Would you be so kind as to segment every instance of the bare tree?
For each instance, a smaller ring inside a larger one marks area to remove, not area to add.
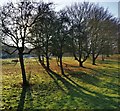
[[[43,17],[38,18],[35,24],[32,28],[32,37],[29,39],[31,44],[36,48],[36,54],[38,55],[39,61],[40,62],[42,66],[47,67],[48,70],[50,67],[49,58],[51,54],[50,47],[51,49],[51,41],[53,34],[54,30],[53,30],[54,14],[55,13],[52,8],[51,5],[52,7],[52,3],[42,3],[39,7],[42,9],[40,10],[46,13],[42,16]],[[44,56],[46,59],[46,66],[44,63]]]
[[[65,10],[62,10],[58,12],[56,16],[56,19],[54,23],[54,27],[55,31],[54,32],[54,36],[52,38],[52,52],[59,58],[59,62],[61,71],[61,75],[62,73],[64,76],[64,72],[62,59],[64,52],[65,54],[66,47],[69,45],[67,44],[69,40],[68,31],[69,18],[66,16],[66,14]]]
[[[106,57],[105,56],[109,57],[111,55],[115,53],[118,53],[118,45],[117,47],[118,39],[118,26],[119,22],[116,18],[112,18],[112,19],[108,21],[108,19],[106,22],[106,20],[102,23],[104,27],[103,31],[101,32],[104,32],[100,35],[103,35],[104,39],[103,49],[102,50],[102,54],[101,52],[102,56]],[[104,58],[103,59],[104,61]]]
[[[89,23],[89,27],[91,27],[90,36],[90,43],[92,58],[92,64],[95,65],[95,61],[99,55],[102,51],[106,44],[107,45],[108,45],[111,39],[111,35],[110,35],[113,30],[110,26],[110,23],[112,19],[112,15],[106,10],[102,7],[100,7],[96,5],[95,4],[91,11],[91,12],[90,16],[91,15]]]
[[[29,43],[28,44],[27,37],[30,36],[30,30],[31,26],[33,26],[36,21],[38,17],[38,16],[42,16],[42,14],[38,14],[36,13],[41,13],[39,8],[38,5],[39,5],[38,3],[34,3],[26,0],[27,1],[23,1],[16,3],[17,4],[10,2],[12,3],[7,3],[7,5],[6,5],[1,8],[0,17],[2,28],[2,34],[3,32],[2,39],[2,44],[6,45],[7,46],[15,49],[11,54],[15,52],[16,51],[18,51],[19,59],[21,67],[23,83],[23,85],[27,85],[28,84],[26,79],[26,75],[24,62],[23,55],[29,53],[33,50],[33,48],[31,49],[27,52],[25,52],[25,47],[27,47]]]
[[[76,3],[70,7],[67,7],[67,14],[70,19],[71,23],[70,27],[70,31],[72,47],[73,54],[75,58],[75,61],[76,59],[79,63],[79,66],[83,67],[83,63],[86,61],[89,56],[90,51],[89,42],[89,30],[90,28],[88,26],[88,22],[90,14],[91,9],[93,6],[93,4],[86,2],[82,3],[78,3],[78,4]]]

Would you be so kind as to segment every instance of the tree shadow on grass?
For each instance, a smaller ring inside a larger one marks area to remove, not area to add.
[[[101,81],[100,79],[99,79],[95,76],[91,74],[91,75],[84,72],[76,71],[74,71],[70,69],[65,69],[65,70],[70,76],[78,79],[85,83],[95,85],[93,86],[98,86]]]
[[[116,98],[112,97],[110,97],[99,93],[94,91],[91,91],[86,88],[81,86],[75,82],[70,78],[66,76],[63,76],[63,77],[56,73],[52,71],[50,71],[49,74],[53,75],[54,79],[57,79],[56,83],[58,80],[62,82],[63,85],[64,83],[64,87],[68,90],[66,90],[67,95],[71,96],[67,99],[64,97],[60,99],[62,100],[60,100],[55,104],[59,104],[59,106],[63,107],[66,103],[64,102],[67,102],[68,108],[72,105],[72,104],[74,100],[75,107],[76,106],[80,108],[79,104],[80,103],[75,101],[76,99],[77,98],[82,100],[87,107],[87,105],[91,107],[89,108],[93,108],[104,109],[104,108],[109,109],[118,108],[118,103],[119,102],[112,100]]]
[[[23,88],[22,89],[19,102],[18,104],[17,111],[23,111],[24,110],[24,107],[26,96],[28,96],[28,98],[29,102],[28,100],[30,108],[26,108],[28,109],[25,108],[26,110],[32,109],[33,105],[32,100],[33,102],[31,91],[31,85],[30,84],[26,86],[21,87]],[[29,83],[31,76],[31,72],[28,77],[28,81]]]
[[[47,71],[47,72],[49,75],[54,81],[59,89],[60,89],[64,92],[66,91],[59,85],[58,80],[60,79],[59,75],[54,75],[49,72],[53,72],[51,71]],[[54,76],[56,76],[57,79],[56,80]]]
[[[71,86],[70,87],[72,86],[75,90],[76,88],[76,90],[80,88],[87,91],[90,91],[86,89],[87,88],[82,87],[78,84],[72,80],[72,79],[65,75],[62,75],[62,76],[58,74],[51,70],[49,70],[48,74],[52,76],[59,86],[60,86],[58,82],[59,80],[69,89],[67,86]]]
[[[96,76],[105,76],[112,77],[119,78],[120,74],[118,73],[115,74],[114,72],[114,74],[108,73],[108,70],[111,71],[108,69],[96,69],[98,70],[95,69],[86,67],[86,69],[89,69],[95,72],[96,72]],[[118,71],[119,73],[119,69],[117,69]]]
[[[120,61],[107,60],[103,61],[99,60],[96,61],[102,64],[120,64]]]
[[[118,73],[112,73],[110,72],[109,74],[107,70],[109,69],[101,69],[103,70],[100,69],[98,70],[90,68],[86,68],[91,70],[95,72],[96,72],[95,76],[100,77],[115,78],[113,79],[119,82],[120,75],[118,70]],[[120,90],[120,86],[119,83],[106,82],[104,85],[104,87],[106,87],[110,89],[118,92],[119,94]]]
[[[103,75],[102,70],[98,70],[98,72],[96,69],[88,68],[86,68],[92,70],[96,72],[96,74],[92,75],[93,74],[88,74],[83,72],[70,70],[71,69],[66,69],[66,72],[70,74],[69,75],[80,80],[81,81],[88,84],[91,84],[98,87],[103,88],[107,88],[114,91],[115,93],[117,91],[118,92],[120,88],[120,85],[116,84],[111,82],[112,83],[108,82],[103,81],[105,82],[103,83],[105,84],[101,84],[101,82],[103,82],[102,80],[98,79],[99,76],[103,76],[112,77],[118,78],[119,77],[108,74],[104,73]]]

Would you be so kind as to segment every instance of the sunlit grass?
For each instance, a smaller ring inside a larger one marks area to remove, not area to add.
[[[66,77],[61,75],[60,73],[60,69],[57,65],[56,63],[56,59],[54,58],[50,60],[51,69],[58,74],[52,74],[51,72],[50,76],[41,66],[36,58],[29,59],[25,59],[25,62],[27,78],[29,80],[30,86],[31,87],[25,88],[27,89],[22,88],[22,77],[20,68],[20,64],[14,65],[14,63],[11,63],[11,59],[3,60],[2,75],[3,81],[3,86],[2,109],[0,110],[17,110],[20,106],[26,111],[26,110],[33,111],[37,109],[59,109],[57,110],[66,109],[100,109],[114,109],[118,108],[118,102],[120,102],[120,98],[118,93],[119,87],[120,89],[119,77],[118,64],[119,64],[117,60],[118,56],[115,55],[115,57],[113,56],[104,61],[101,61],[99,57],[96,63],[97,63],[95,66],[91,65],[91,59],[89,58],[84,64],[85,68],[83,68],[79,67],[77,61],[73,60],[75,59],[71,57],[64,57],[63,60],[63,64],[66,76]],[[23,107],[21,103],[22,99],[24,101],[24,105]]]

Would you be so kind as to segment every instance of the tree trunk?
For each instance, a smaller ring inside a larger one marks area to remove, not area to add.
[[[95,62],[96,58],[95,60],[95,55],[96,54],[92,53],[92,65],[96,65]]]
[[[95,62],[96,58],[95,60],[95,54],[94,49],[93,47],[92,54],[92,65],[96,65]]]
[[[79,63],[79,67],[83,67],[83,62],[81,61],[82,57],[82,53],[83,52],[79,51],[79,57],[78,61]]]
[[[83,62],[79,61],[79,67],[83,67]]]
[[[49,64],[50,66],[49,61],[49,57],[47,55],[46,58],[47,69],[50,69],[50,67]]]
[[[76,61],[77,60],[79,64],[79,67],[83,67],[83,62],[81,60],[81,56],[79,54],[79,59],[77,58],[75,54],[73,54]]]
[[[111,56],[107,53],[106,57],[110,57]]]
[[[104,61],[104,55],[102,53],[102,61]]]
[[[19,58],[21,69],[22,73],[23,85],[27,85],[26,75],[25,70],[24,62],[23,55],[22,53],[19,53]]]
[[[61,74],[64,75],[64,71],[62,63],[62,55],[60,55],[60,62]]]
[[[39,63],[43,66],[41,67],[46,68],[45,64],[44,63],[44,58],[42,57],[41,59],[41,55],[38,55]]]
[[[95,63],[95,59],[96,60],[93,56],[92,65],[96,65]]]
[[[38,56],[39,62],[42,63],[42,61],[39,54]]]
[[[59,56],[57,56],[56,59],[57,65],[60,66],[59,64],[60,60],[59,61]]]
[[[43,66],[44,64],[44,55],[41,55],[41,59]]]

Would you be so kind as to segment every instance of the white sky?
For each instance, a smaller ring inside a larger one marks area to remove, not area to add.
[[[108,8],[109,12],[115,16],[115,17],[119,17],[117,16],[120,15],[120,14],[117,13],[120,12],[119,10],[118,12],[118,3],[120,0],[43,0],[41,1],[47,2],[51,2],[55,3],[56,9],[57,10],[59,10],[63,8],[67,5],[68,6],[74,3],[75,2],[84,2],[82,1],[92,2],[99,3],[99,5],[105,7],[103,8]],[[1,0],[0,3],[0,5],[2,5],[10,1],[17,2],[15,1],[20,1],[18,0]],[[36,0],[32,0],[34,1]]]

